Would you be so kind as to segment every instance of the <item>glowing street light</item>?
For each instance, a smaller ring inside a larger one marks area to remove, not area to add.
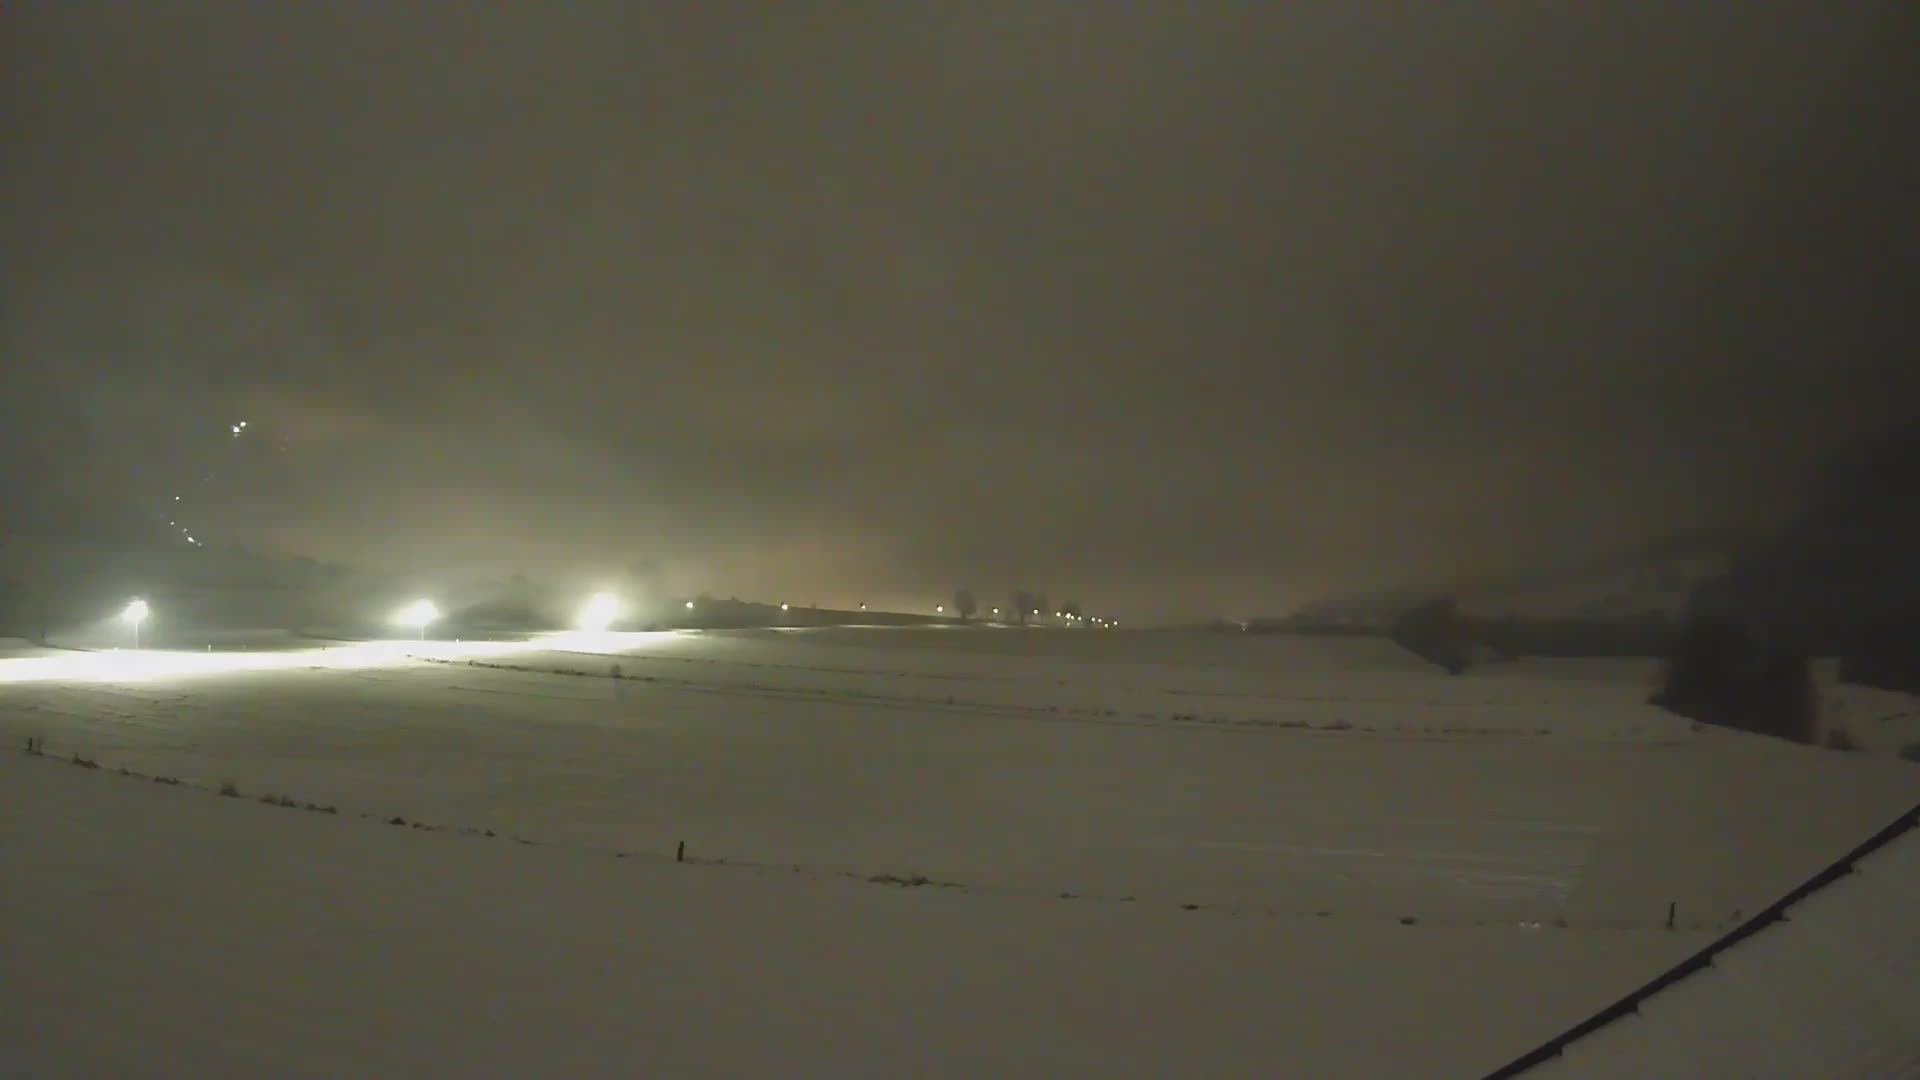
[[[131,627],[133,636],[133,648],[140,649],[140,627],[150,614],[150,607],[146,601],[137,598],[130,601],[119,617]]]
[[[622,614],[620,601],[612,594],[603,592],[595,594],[588,599],[577,617],[578,628],[586,631],[599,632],[607,630]]]
[[[684,605],[687,610],[693,610],[695,607],[695,602],[692,600],[687,600]]]
[[[395,613],[393,620],[396,624],[415,628],[416,637],[424,638],[427,626],[440,617],[440,611],[429,599],[421,599],[408,604]]]
[[[944,614],[944,605],[936,605],[936,614]]]
[[[790,607],[790,603],[784,602],[780,606],[780,610],[784,612],[789,611]]]

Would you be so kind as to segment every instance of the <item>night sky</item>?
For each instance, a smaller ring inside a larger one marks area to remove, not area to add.
[[[1280,611],[1327,591],[1447,579],[1595,553],[1663,533],[1782,512],[1824,450],[1911,413],[1920,393],[1916,139],[1920,139],[1920,8],[1912,4],[873,4],[47,3],[0,6],[0,304],[1,525],[17,534],[146,533],[168,492],[192,484],[211,541],[369,564],[558,571],[659,559],[678,588],[802,602],[924,604],[968,583],[989,603],[1024,585],[1112,612]]]

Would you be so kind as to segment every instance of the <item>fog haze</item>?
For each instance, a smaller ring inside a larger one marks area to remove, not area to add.
[[[1585,555],[1679,530],[1781,515],[1831,448],[1911,414],[1918,399],[1913,45],[1920,18],[1909,4],[1511,7],[1304,5],[332,5],[23,3],[0,12],[0,101],[8,133],[0,239],[5,528],[18,533],[172,539],[167,501],[184,488],[207,541],[350,562],[586,573],[656,558],[681,588],[806,603],[923,605],[969,584],[989,603],[1018,585],[1141,615],[1271,612],[1335,591],[1464,577]]]

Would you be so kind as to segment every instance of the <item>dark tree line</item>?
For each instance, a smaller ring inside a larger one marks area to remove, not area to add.
[[[1467,670],[1471,662],[1471,632],[1451,598],[1436,598],[1406,609],[1396,617],[1390,633],[1391,639],[1405,649],[1439,666],[1450,674],[1458,675]]]
[[[1782,529],[1745,551],[1730,572],[1697,588],[1668,658],[1665,680],[1654,702],[1695,719],[1811,742],[1814,737],[1816,707],[1808,657],[1839,656],[1841,680],[1920,693],[1920,425],[1910,425],[1861,442],[1824,462],[1801,509]]]

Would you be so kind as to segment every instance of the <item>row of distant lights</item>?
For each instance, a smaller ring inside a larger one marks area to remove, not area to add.
[[[583,631],[603,632],[613,625],[625,612],[624,606],[614,594],[602,592],[591,595],[583,606],[576,620],[576,626]],[[414,630],[416,634],[423,637],[427,628],[442,617],[442,612],[432,600],[423,598],[410,602],[393,613],[392,624]],[[123,609],[119,618],[133,630],[137,648],[139,628],[150,616],[151,608],[146,600],[135,598]],[[1073,622],[1085,622],[1108,628],[1118,626],[1117,621],[1055,612],[1056,617]],[[696,609],[695,601],[687,600],[683,606],[690,611]],[[782,603],[779,608],[784,612],[790,611],[790,603]],[[935,613],[944,613],[944,605],[938,605]],[[998,617],[1002,610],[994,607],[993,614]],[[1031,613],[1037,617],[1042,614],[1037,608]]]
[[[1084,623],[1105,628],[1113,628],[1119,625],[1117,620],[1106,619],[1096,616],[1085,616],[1056,611],[1053,617],[1072,623]],[[993,616],[999,618],[1002,614],[1002,609],[997,607],[990,610]],[[1029,613],[1034,617],[1043,617],[1043,612],[1039,609],[1034,609]],[[944,609],[935,609],[939,611]]]
[[[625,614],[625,607],[613,593],[602,592],[591,595],[580,609],[575,625],[578,629],[591,632],[604,632]],[[426,626],[439,618],[439,611],[431,601],[423,599],[409,604],[397,613],[394,620],[399,625],[414,627],[423,633]],[[696,609],[696,601],[689,600],[683,604],[688,611]],[[783,603],[779,606],[783,612],[791,609],[789,604]]]
[[[1064,612],[1055,612],[1053,617],[1073,623],[1085,623],[1106,628],[1113,628],[1118,626],[1117,620],[1108,620],[1095,616],[1084,616],[1068,614]],[[945,605],[935,605],[935,614],[945,614]],[[990,610],[995,618],[1002,616],[1002,610],[996,607]],[[1035,617],[1041,617],[1043,613],[1040,609],[1034,609],[1030,614]],[[863,602],[858,606],[861,611],[868,611],[868,605]],[[787,611],[788,605],[783,603],[780,608]],[[687,605],[690,609],[693,605],[690,601]]]
[[[169,519],[169,525],[177,529],[188,543],[197,546],[204,546],[201,541],[195,538],[184,526],[180,526],[176,520]],[[175,495],[172,500],[177,503],[181,501],[181,496]]]
[[[186,527],[182,526],[175,519],[169,519],[168,525],[177,530],[189,544],[196,546],[204,546],[203,542],[192,535]],[[230,425],[230,430],[233,437],[238,438],[248,426],[248,422],[243,420]],[[172,501],[178,503],[182,501],[182,496],[175,494]]]

